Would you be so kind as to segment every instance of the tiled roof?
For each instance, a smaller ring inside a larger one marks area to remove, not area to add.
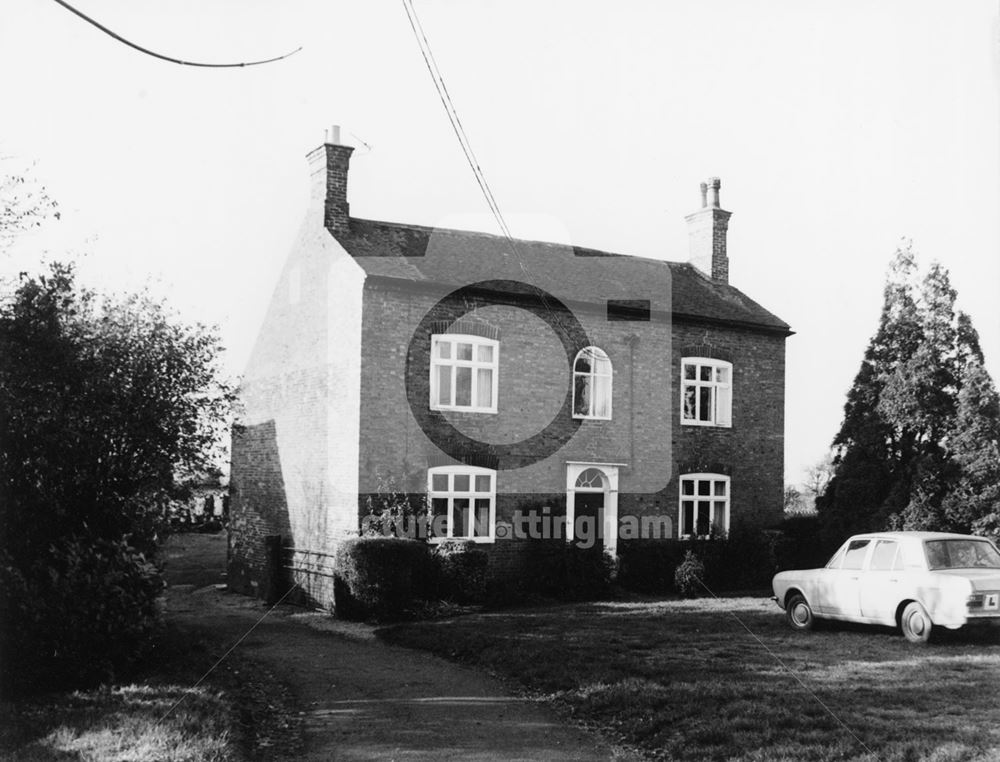
[[[502,279],[525,282],[546,290],[566,302],[590,302],[602,304],[609,299],[628,300],[648,299],[661,305],[667,284],[671,284],[672,315],[790,333],[788,325],[731,285],[717,282],[689,263],[672,262],[610,253],[566,245],[515,239],[513,247],[505,237],[481,233],[351,218],[349,235],[337,239],[369,275],[413,281],[462,286],[484,280]]]

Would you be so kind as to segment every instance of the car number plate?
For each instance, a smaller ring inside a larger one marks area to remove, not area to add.
[[[987,593],[984,597],[983,606],[984,610],[998,610],[998,602],[1000,602],[1000,593]]]

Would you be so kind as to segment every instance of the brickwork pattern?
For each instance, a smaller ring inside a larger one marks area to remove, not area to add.
[[[287,546],[332,553],[339,539],[357,531],[358,399],[360,395],[360,320],[362,276],[358,267],[323,227],[322,207],[312,208],[278,284],[249,363],[240,392],[242,412],[233,437],[231,479],[229,585],[243,593],[263,595],[262,581],[268,576],[262,538],[279,534]],[[333,599],[329,584],[317,575],[297,575],[311,602],[327,607]]]
[[[552,439],[576,430],[569,442],[544,461],[498,474],[497,520],[509,522],[518,506],[547,504],[555,515],[565,515],[566,461],[620,463],[619,517],[670,515],[675,536],[678,530],[679,475],[700,471],[721,472],[732,477],[731,526],[771,527],[781,520],[783,481],[784,375],[784,336],[743,329],[694,324],[608,322],[600,314],[578,314],[593,344],[605,349],[614,367],[613,420],[574,422],[562,405],[569,387],[570,366],[566,351],[549,325],[516,306],[463,304],[459,310],[500,329],[500,373],[498,415],[448,412],[442,416],[460,431],[482,442],[508,444],[532,435],[555,417]],[[440,452],[436,442],[448,441],[448,428],[442,425],[428,433],[410,415],[405,370],[412,339],[417,353],[429,353],[430,337],[413,336],[413,328],[435,300],[422,293],[371,283],[366,287],[363,330],[361,462],[359,480],[363,494],[372,491],[377,470],[403,475],[404,487],[416,493],[425,488],[427,467]],[[681,358],[685,356],[715,357],[733,362],[733,423],[730,429],[680,425]],[[530,555],[523,540],[499,540],[490,547],[492,580],[525,573]],[[410,394],[420,405],[429,405],[429,376],[425,363],[411,378]]]

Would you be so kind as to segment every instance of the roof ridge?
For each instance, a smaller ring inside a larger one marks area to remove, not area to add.
[[[522,243],[534,246],[542,246],[588,252],[601,256],[629,258],[670,265],[697,268],[689,262],[656,258],[642,255],[608,251],[587,246],[524,238],[512,237],[514,243]],[[507,236],[483,231],[422,225],[414,223],[404,223],[355,217],[351,216],[351,221],[395,228],[400,228],[416,231],[423,231],[462,236],[474,236],[501,241],[508,241]]]
[[[735,286],[715,280],[692,263],[610,252],[569,244],[523,239],[512,239],[519,256],[508,258],[512,247],[506,236],[478,231],[352,217],[348,232],[338,237],[345,250],[358,260],[368,274],[414,281],[461,283],[476,281],[485,273],[514,273],[520,278],[514,259],[531,266],[531,274],[522,266],[525,276],[537,279],[540,288],[586,292],[594,291],[594,284],[585,279],[608,276],[599,290],[609,298],[654,293],[657,283],[672,282],[673,309],[676,313],[739,325],[754,325],[791,332],[787,324]],[[483,257],[502,255],[491,267]],[[579,268],[570,263],[575,258]]]

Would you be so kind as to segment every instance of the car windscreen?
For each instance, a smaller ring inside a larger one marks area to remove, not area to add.
[[[929,570],[969,568],[985,568],[1000,569],[1000,552],[989,542],[985,540],[946,539],[942,540],[930,540],[925,542],[925,548]]]

